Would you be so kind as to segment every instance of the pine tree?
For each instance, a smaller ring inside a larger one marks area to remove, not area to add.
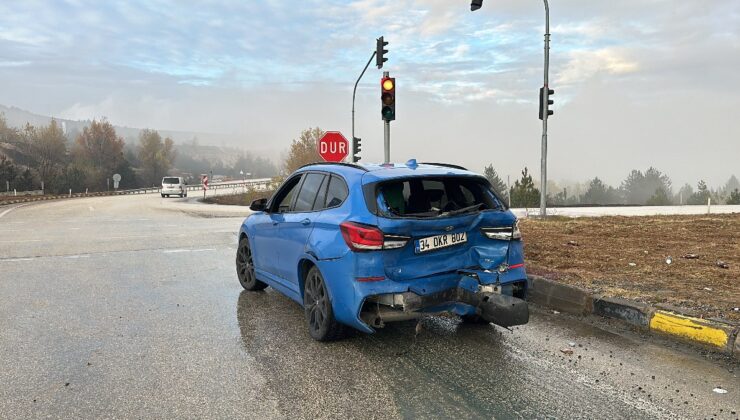
[[[484,175],[488,180],[491,184],[494,190],[498,195],[504,202],[508,202],[508,195],[507,186],[499,176],[494,168],[492,164],[490,164],[484,168]]]
[[[534,187],[534,183],[532,177],[528,172],[528,168],[525,167],[523,171],[521,180],[516,180],[515,183],[510,192],[511,196],[511,203],[512,207],[537,207],[540,203],[540,191]]]
[[[732,205],[739,205],[740,203],[740,190],[736,189],[735,190],[731,192],[729,197],[727,201],[727,204]]]

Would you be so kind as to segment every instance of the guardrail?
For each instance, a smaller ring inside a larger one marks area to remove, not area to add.
[[[82,192],[56,195],[31,195],[24,192],[10,200],[0,201],[0,204],[13,204],[40,201],[69,198],[75,198],[104,196],[138,194],[157,194],[161,192],[161,187],[149,187],[144,188],[99,192]],[[227,181],[214,183],[208,185],[208,190],[215,190],[224,189],[266,187],[273,181],[269,178],[263,179],[257,179],[242,181]],[[186,191],[202,191],[203,184],[186,185]]]

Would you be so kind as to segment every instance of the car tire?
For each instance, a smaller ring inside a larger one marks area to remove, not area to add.
[[[333,341],[342,338],[346,332],[346,327],[336,321],[326,285],[322,275],[318,268],[314,266],[307,273],[304,283],[304,304],[305,316],[310,336],[318,341]]]
[[[166,196],[163,194],[161,194],[161,197],[163,198]]]
[[[258,291],[266,288],[267,284],[256,279],[251,249],[247,238],[243,237],[239,243],[236,256],[236,269],[239,282],[244,289],[250,291]]]

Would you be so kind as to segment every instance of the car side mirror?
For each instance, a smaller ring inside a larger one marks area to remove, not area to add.
[[[253,201],[250,206],[250,210],[255,211],[266,211],[267,205],[267,200],[266,198],[262,198]]]

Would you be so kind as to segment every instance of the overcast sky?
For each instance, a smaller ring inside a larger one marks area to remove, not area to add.
[[[23,1],[0,1],[0,103],[42,114],[82,120],[105,116],[115,124],[136,127],[231,133],[245,147],[256,144],[283,151],[302,128],[317,126],[351,135],[351,87],[382,34],[390,43],[386,69],[397,78],[397,119],[391,126],[392,160],[449,161],[478,170],[491,161],[502,175],[515,177],[525,164],[539,177],[541,123],[537,116],[537,92],[542,83],[543,4],[536,0],[485,0],[483,9],[470,13],[468,1],[439,0],[165,1]],[[672,176],[674,187],[703,178],[718,187],[733,173],[740,176],[740,2],[736,0],[673,1],[661,0],[552,0],[551,5],[551,85],[555,92],[555,115],[550,119],[549,174],[551,179],[581,181],[596,175],[616,186],[631,169],[655,166]],[[363,138],[363,160],[382,160],[382,126],[379,96],[380,71],[371,66],[357,93],[357,134]]]

